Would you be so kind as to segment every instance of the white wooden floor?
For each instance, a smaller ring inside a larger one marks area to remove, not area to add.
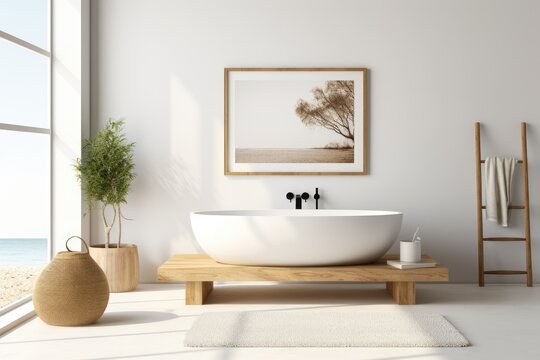
[[[153,284],[141,285],[137,292],[113,294],[107,311],[97,324],[85,327],[52,327],[35,318],[0,338],[0,359],[199,359],[227,360],[232,359],[375,359],[381,360],[434,359],[520,359],[540,359],[540,287],[528,288],[516,285],[493,285],[478,289],[477,285],[443,284],[418,285],[417,306],[396,306],[381,284],[370,285],[342,284],[267,284],[217,285],[209,299],[210,305],[185,307],[183,285]],[[187,348],[183,346],[183,339],[192,322],[202,312],[219,311],[268,310],[285,309],[292,311],[367,311],[374,310],[432,312],[444,315],[474,344],[467,348],[216,348]]]

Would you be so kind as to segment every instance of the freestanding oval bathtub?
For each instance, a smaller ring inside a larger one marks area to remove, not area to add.
[[[375,262],[387,252],[394,243],[399,233],[402,221],[402,213],[386,211],[348,210],[224,210],[191,212],[191,223],[196,238],[202,249],[217,262],[242,265],[275,266],[319,266],[365,264]]]

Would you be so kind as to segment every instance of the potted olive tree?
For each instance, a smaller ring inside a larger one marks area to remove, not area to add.
[[[122,243],[122,220],[126,219],[122,212],[121,205],[126,203],[126,198],[131,184],[135,176],[134,170],[133,153],[134,143],[129,143],[122,132],[123,121],[110,119],[105,128],[99,131],[93,139],[87,139],[83,141],[82,158],[76,160],[75,168],[87,201],[90,210],[99,205],[99,213],[103,223],[105,234],[105,243],[91,245],[89,251],[92,258],[96,261],[106,274],[111,292],[131,291],[137,287],[139,276],[139,266],[138,253],[136,245]],[[117,242],[111,241],[112,229],[117,228]]]

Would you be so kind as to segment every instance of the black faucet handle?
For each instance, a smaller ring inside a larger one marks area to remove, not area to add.
[[[292,192],[288,192],[286,195],[286,197],[291,203],[292,201],[292,200],[295,196]]]
[[[307,202],[307,198],[308,200],[310,196],[307,192],[303,192],[305,193],[302,193],[301,198],[305,201]]]
[[[316,193],[315,191],[314,198],[315,200],[319,200],[320,199],[320,195],[318,191],[318,188],[316,188]]]

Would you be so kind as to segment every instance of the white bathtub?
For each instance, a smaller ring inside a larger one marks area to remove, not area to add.
[[[402,213],[389,211],[345,210],[224,210],[222,211],[203,211],[191,213],[191,223],[196,238],[202,249],[217,262],[242,265],[277,266],[318,266],[360,264],[375,262],[386,253],[394,243],[399,233],[402,221]]]

